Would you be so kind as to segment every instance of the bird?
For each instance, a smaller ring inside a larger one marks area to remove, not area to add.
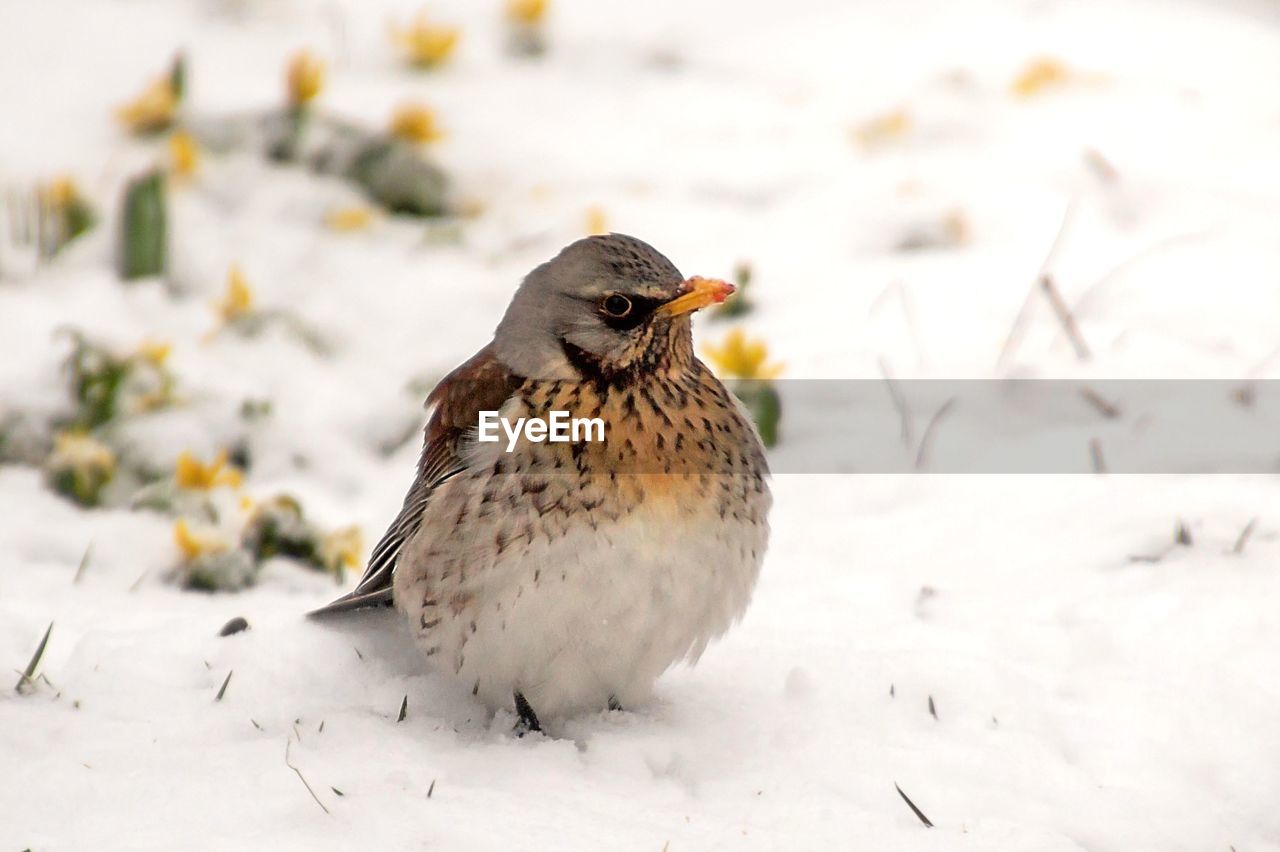
[[[641,705],[650,699],[657,677],[679,661],[695,664],[707,646],[740,620],[749,605],[768,545],[771,498],[767,458],[749,414],[693,351],[691,317],[696,310],[723,302],[735,289],[724,280],[683,276],[668,258],[636,237],[616,233],[580,238],[521,281],[490,342],[439,382],[427,397],[428,421],[415,477],[398,514],[373,552],[355,589],[310,615],[322,618],[368,607],[398,608],[432,668],[457,680],[491,710],[513,710],[520,735],[541,730],[546,720]],[[495,412],[510,423],[555,411],[603,423],[603,436],[585,429],[574,441],[535,440],[530,430],[496,442],[481,440],[480,413]]]

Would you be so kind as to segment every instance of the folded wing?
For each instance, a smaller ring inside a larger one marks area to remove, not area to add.
[[[354,589],[326,606],[309,613],[309,617],[322,617],[364,608],[392,605],[392,578],[400,552],[406,543],[419,532],[424,512],[436,488],[466,468],[462,450],[477,425],[480,410],[499,410],[521,381],[493,356],[492,346],[487,346],[444,378],[427,397],[427,408],[433,409],[425,431],[424,444],[415,479],[397,516],[372,552],[364,574]]]

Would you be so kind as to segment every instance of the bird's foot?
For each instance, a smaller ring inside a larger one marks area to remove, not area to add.
[[[608,700],[608,710],[615,712],[624,711],[623,707],[616,697],[611,695]]]
[[[516,736],[521,737],[530,732],[542,733],[542,728],[535,712],[522,693],[516,691],[514,695],[515,708],[519,718],[515,728]]]

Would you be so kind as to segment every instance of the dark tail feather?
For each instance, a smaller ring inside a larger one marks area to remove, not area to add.
[[[392,590],[389,585],[385,587],[364,592],[354,591],[337,599],[331,603],[308,613],[307,618],[323,618],[362,609],[378,607],[389,607],[393,605]]]

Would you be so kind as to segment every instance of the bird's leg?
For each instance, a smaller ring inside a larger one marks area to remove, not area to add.
[[[541,726],[535,712],[522,693],[515,691],[514,696],[515,707],[519,718],[516,728],[520,737],[529,732],[542,732]]]
[[[611,695],[608,700],[608,711],[623,711],[623,707],[616,697]]]

